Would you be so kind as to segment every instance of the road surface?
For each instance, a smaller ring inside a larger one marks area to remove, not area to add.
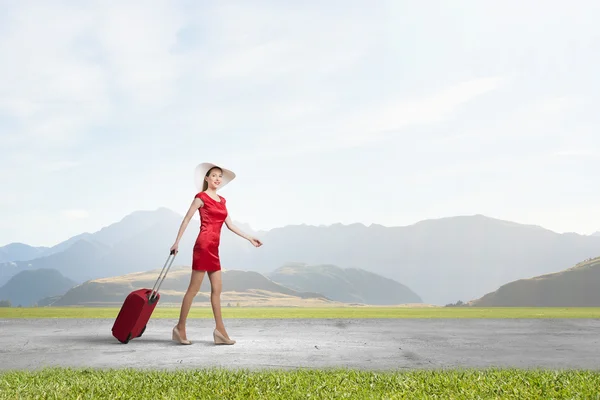
[[[391,370],[492,367],[600,369],[600,320],[594,319],[310,319],[229,319],[225,321],[229,334],[237,343],[231,346],[215,346],[212,340],[213,321],[209,319],[189,319],[188,338],[194,343],[188,347],[171,341],[171,330],[175,323],[173,319],[152,319],[142,337],[123,345],[110,335],[113,319],[0,319],[0,370],[35,369],[51,366],[107,368],[140,368],[167,369],[216,367],[249,369],[254,370],[276,368],[286,369],[343,367],[374,370]]]

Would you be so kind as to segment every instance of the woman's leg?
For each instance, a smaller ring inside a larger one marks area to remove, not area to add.
[[[186,332],[186,323],[188,314],[192,304],[195,297],[199,291],[206,271],[200,271],[192,270],[192,272],[189,285],[185,295],[184,296],[181,307],[179,320],[177,326],[182,339],[185,340],[187,339]]]
[[[229,339],[229,337],[225,329],[222,317],[221,310],[221,304],[220,299],[222,288],[222,277],[221,270],[213,271],[208,273],[211,285],[211,303],[214,316],[216,324],[216,329],[224,336]]]

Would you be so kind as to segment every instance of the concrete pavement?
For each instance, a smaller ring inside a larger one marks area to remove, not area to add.
[[[188,337],[194,343],[186,347],[170,340],[174,319],[151,319],[143,336],[123,345],[110,335],[113,319],[0,319],[0,370],[17,369],[35,369],[50,366],[109,368],[153,368],[166,369],[216,367],[254,369],[347,367],[370,370],[493,367],[600,369],[600,320],[594,319],[361,319],[229,319],[225,321],[229,334],[237,343],[231,346],[215,346],[212,341],[213,320],[207,319],[190,319],[188,326]]]

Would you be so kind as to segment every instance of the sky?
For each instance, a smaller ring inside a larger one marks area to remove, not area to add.
[[[228,1],[21,2],[0,0],[0,246],[14,242],[49,247],[82,232],[94,232],[135,211],[168,207],[184,216],[196,192],[193,175],[196,164],[210,161],[236,171],[237,178],[219,192],[226,198],[231,217],[260,231],[292,224],[330,225],[358,223],[400,227],[426,219],[475,214],[541,226],[554,231],[587,234],[600,230],[600,189],[598,169],[600,158],[600,24],[600,4],[594,0],[412,1]]]

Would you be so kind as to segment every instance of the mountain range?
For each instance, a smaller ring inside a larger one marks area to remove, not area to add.
[[[408,287],[395,281],[361,269],[353,268],[347,268],[343,269],[334,265],[310,265],[299,263],[291,263],[279,268],[267,275],[270,279],[277,283],[298,291],[309,291],[323,294],[334,300],[346,303],[360,303],[372,305],[385,305],[409,303],[423,303],[422,299]]]
[[[60,272],[50,269],[40,269],[36,270],[29,270],[23,271],[15,275],[4,285],[0,289],[0,300],[7,300],[15,306],[21,305],[26,307],[35,305],[41,299],[48,297],[62,295],[75,285],[75,282],[63,276]]]
[[[503,285],[495,291],[487,294],[478,299],[467,302],[467,305],[483,307],[509,307],[513,306],[524,307],[600,307],[600,290],[598,290],[600,282],[600,256],[584,261],[564,270],[527,279],[520,279]]]
[[[156,280],[160,270],[127,274],[122,276],[92,280],[72,288],[61,296],[54,296],[40,300],[39,305],[66,306],[120,306],[127,295],[133,290],[141,288],[152,288]],[[292,301],[313,300],[313,303],[328,303],[332,301],[320,294],[299,292],[280,285],[255,272],[223,270],[223,292],[221,298],[224,303],[233,301],[237,304],[241,302],[244,306],[250,304],[254,305],[261,304],[271,305],[279,299],[279,304]],[[161,305],[175,304],[179,305],[188,286],[190,273],[189,268],[183,267],[178,267],[171,270],[160,288]],[[195,302],[210,304],[210,288],[208,279],[204,279],[200,291],[195,298]]]
[[[343,304],[386,305],[394,305],[412,303],[421,303],[421,299],[407,288],[396,282],[362,270],[349,271],[333,266],[286,265],[276,271],[271,279],[257,272],[233,270],[223,270],[222,302],[232,302],[246,306],[250,305],[275,306],[310,306]],[[159,275],[158,269],[143,272],[131,273],[120,276],[90,280],[78,285],[63,276],[56,270],[39,269],[22,271],[10,279],[0,290],[0,300],[7,300],[16,306],[120,306],[125,298],[131,291],[141,288],[152,288]],[[179,305],[188,286],[190,277],[190,267],[180,266],[170,270],[160,289],[162,305],[171,303]],[[209,279],[205,277],[195,301],[208,303],[210,290]],[[277,280],[277,276],[282,276],[288,286]]]
[[[361,224],[319,226],[293,225],[255,233],[248,225],[236,223],[242,230],[260,237],[264,244],[259,249],[223,228],[220,255],[225,269],[257,272],[284,280],[285,276],[275,270],[290,263],[337,266],[350,275],[355,268],[398,282],[426,303],[443,305],[461,300],[477,299],[509,282],[555,272],[586,259],[600,255],[600,235],[559,234],[538,226],[520,224],[479,215],[470,215],[427,220],[403,227],[387,227],[375,224],[368,226]],[[137,211],[95,233],[85,233],[51,248],[21,249],[20,261],[14,254],[15,244],[0,249],[11,260],[0,264],[0,287],[20,271],[39,268],[54,269],[79,284],[89,280],[112,277],[151,270],[164,263],[183,217],[169,209],[161,208],[153,211]],[[193,219],[180,243],[176,265],[190,266],[192,249],[199,227],[199,219]],[[297,280],[294,287],[304,289]]]

